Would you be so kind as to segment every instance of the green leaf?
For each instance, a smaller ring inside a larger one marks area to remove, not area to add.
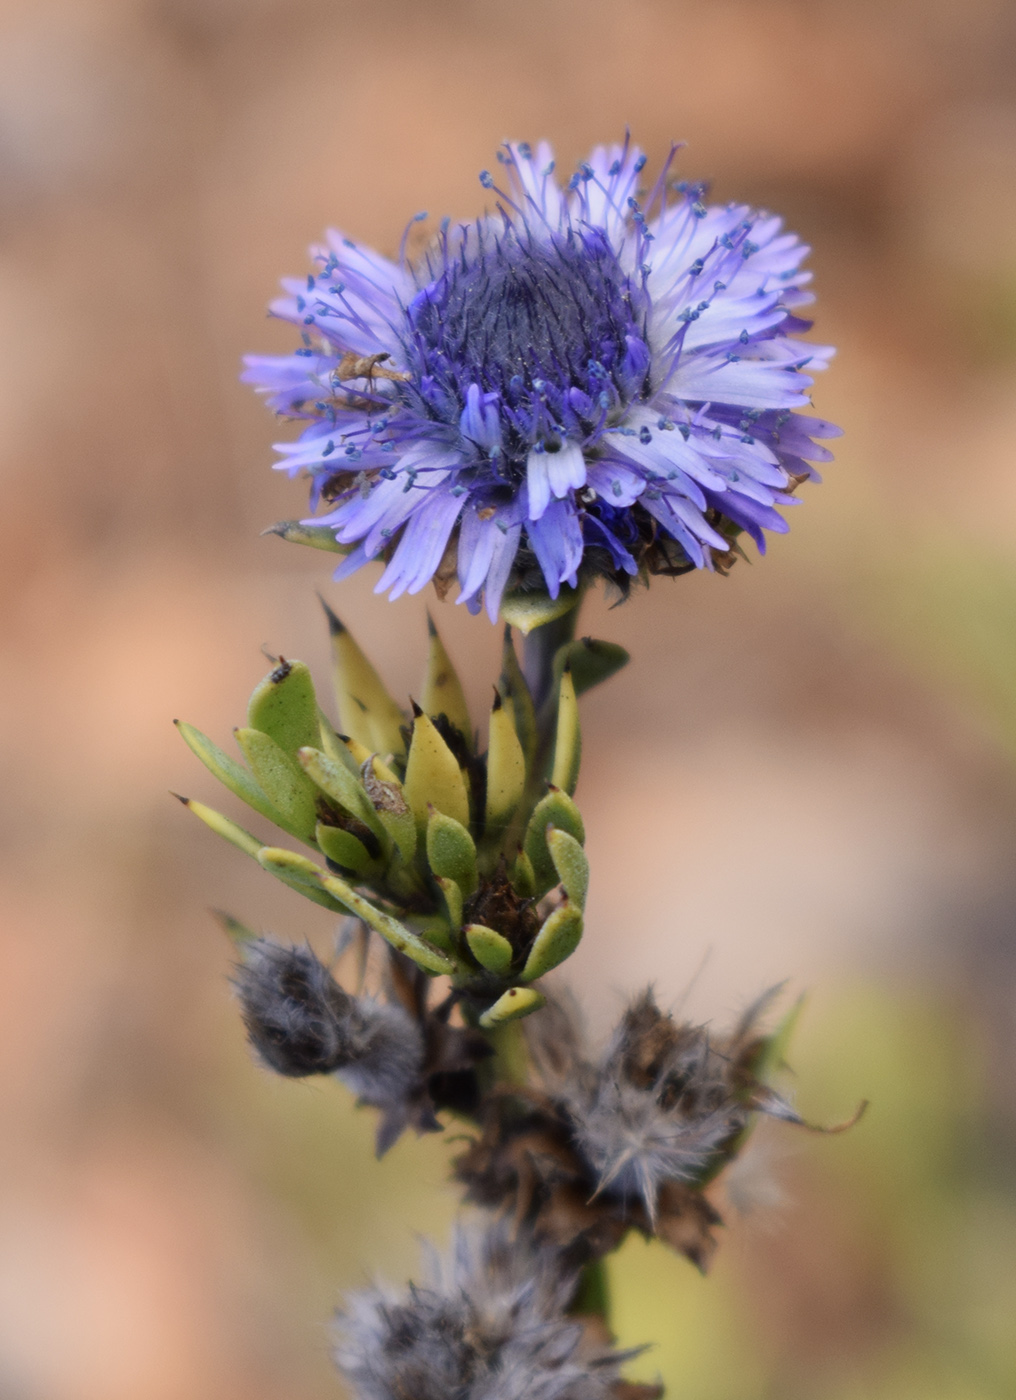
[[[317,703],[310,671],[303,662],[280,660],[279,665],[260,682],[251,696],[248,706],[248,725],[272,738],[286,752],[293,755],[298,748],[307,745],[317,747],[322,743]]]
[[[220,749],[200,731],[185,722],[175,721],[176,726],[184,740],[215,777],[244,802],[274,824],[285,828],[285,823],[278,809],[273,805],[250,772],[243,766]]]
[[[449,922],[452,928],[457,930],[461,927],[463,915],[463,897],[461,888],[457,881],[449,877],[436,876],[436,881],[442,891],[447,909]]]
[[[558,881],[558,876],[546,840],[547,824],[570,833],[582,846],[585,838],[584,826],[577,806],[569,795],[555,787],[536,805],[524,837],[524,850],[531,863],[534,874],[536,893],[541,896]]]
[[[211,829],[242,851],[255,858],[263,843],[250,833],[215,810],[199,802],[174,794],[182,803]]]
[[[546,998],[532,987],[514,987],[505,992],[479,1019],[479,1025],[485,1030],[525,1016],[545,1005]]]
[[[415,717],[405,776],[404,792],[419,827],[426,828],[430,806],[468,828],[470,819],[468,798],[464,780],[456,758],[429,717],[421,713]]]
[[[585,637],[571,642],[562,647],[555,658],[555,670],[559,676],[567,665],[571,670],[576,695],[580,695],[614,675],[628,663],[630,655],[624,648],[614,643]]]
[[[428,659],[421,703],[425,713],[434,718],[442,714],[457,728],[471,747],[472,743],[472,727],[460,679],[446,651],[428,611],[427,617],[429,637]]]
[[[566,901],[548,916],[535,939],[521,976],[521,980],[528,983],[539,978],[567,959],[579,944],[583,930],[583,920],[581,911]]]
[[[357,874],[362,874],[376,864],[364,844],[352,833],[341,828],[327,825],[319,822],[316,829],[317,843],[323,853],[337,864]]]
[[[504,936],[494,930],[480,924],[471,924],[464,931],[468,946],[479,964],[489,971],[500,974],[506,972],[510,966],[513,955],[512,945]]]
[[[342,763],[332,759],[316,748],[306,747],[298,751],[297,760],[304,774],[328,797],[350,815],[361,821],[384,842],[385,830],[377,815],[368,795],[358,778]]]
[[[511,712],[497,693],[490,718],[488,745],[485,834],[497,837],[511,820],[523,796],[526,778],[526,761]]]
[[[331,636],[336,698],[342,730],[372,752],[402,756],[405,747],[401,729],[405,716],[389,694],[375,669],[343,624],[324,603]]]
[[[565,668],[560,681],[554,760],[551,778],[552,784],[570,794],[574,793],[577,782],[581,758],[581,734],[577,701],[573,680],[569,669]]]
[[[426,846],[428,863],[434,876],[452,878],[459,884],[466,898],[477,888],[476,847],[468,830],[459,822],[439,811],[431,809],[426,832]]]
[[[415,934],[392,916],[376,908],[336,876],[321,872],[318,877],[323,888],[350,911],[378,933],[391,945],[432,975],[454,975],[459,968],[456,962]]]
[[[569,903],[584,911],[588,891],[589,877],[589,861],[581,845],[569,832],[548,826],[546,841],[555,869],[568,897]]]
[[[235,731],[235,737],[259,785],[284,820],[279,825],[301,839],[313,843],[317,819],[315,788],[295,759],[266,734],[254,728],[242,728]]]
[[[525,852],[520,850],[511,870],[511,883],[518,894],[524,898],[533,898],[536,893],[536,879],[531,860]]]
[[[257,858],[263,869],[311,901],[335,913],[344,914],[348,912],[345,906],[334,899],[318,883],[316,872],[319,868],[304,857],[283,848],[262,847]]]

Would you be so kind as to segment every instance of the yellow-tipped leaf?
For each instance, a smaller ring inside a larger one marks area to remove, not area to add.
[[[583,931],[583,921],[581,911],[566,901],[548,916],[537,935],[529,954],[521,976],[522,981],[531,982],[544,975],[569,957],[578,945]]]
[[[446,651],[432,620],[428,614],[429,645],[427,667],[421,700],[423,711],[433,718],[443,714],[462,733],[468,744],[472,739],[471,722],[459,677]]]
[[[388,692],[375,669],[343,624],[325,604],[331,638],[336,698],[342,730],[372,752],[399,756],[405,751],[401,731],[404,715]]]
[[[549,826],[546,835],[548,849],[559,879],[564,888],[570,903],[580,910],[584,910],[588,891],[589,877],[589,861],[581,845],[569,832]]]
[[[581,735],[577,701],[574,684],[570,669],[566,667],[562,674],[559,691],[557,722],[554,760],[551,778],[553,785],[570,794],[574,793],[577,782],[581,757]]]
[[[545,1005],[545,997],[535,989],[530,987],[514,987],[505,992],[479,1019],[480,1026],[486,1030],[510,1021],[523,1017]]]
[[[486,815],[485,831],[489,835],[495,835],[506,827],[514,815],[523,795],[526,778],[526,761],[511,713],[497,693],[490,718],[487,766]]]
[[[468,828],[470,819],[468,796],[463,775],[456,758],[429,717],[421,712],[415,717],[405,776],[404,793],[419,826],[426,827],[429,805]]]

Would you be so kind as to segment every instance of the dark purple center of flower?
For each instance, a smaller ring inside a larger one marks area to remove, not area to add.
[[[406,405],[425,417],[457,428],[471,384],[495,398],[502,431],[501,449],[492,453],[499,470],[520,471],[530,448],[542,440],[552,451],[565,436],[588,444],[616,412],[646,391],[649,353],[645,340],[646,295],[623,271],[603,231],[592,227],[541,238],[510,226],[495,232],[482,224],[468,231],[457,245],[446,244],[436,274],[407,307],[406,358],[413,379],[399,388]]]

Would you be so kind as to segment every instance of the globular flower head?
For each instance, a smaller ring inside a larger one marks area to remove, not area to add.
[[[589,1344],[582,1324],[564,1314],[576,1281],[560,1272],[552,1251],[537,1251],[499,1225],[486,1230],[459,1230],[449,1260],[432,1259],[430,1282],[401,1294],[377,1288],[352,1295],[340,1315],[336,1362],[359,1400],[507,1400],[608,1400],[627,1355]]]
[[[625,589],[636,576],[725,566],[736,534],[746,530],[764,552],[766,532],[788,529],[779,508],[794,504],[793,491],[829,453],[813,441],[839,430],[804,413],[813,371],[824,367],[831,350],[797,339],[810,325],[796,314],[811,299],[801,264],[809,250],[773,216],[742,205],[705,205],[702,186],[669,182],[669,163],[647,194],[639,186],[646,159],[627,139],[622,146],[597,148],[562,190],[549,147],[509,143],[501,150],[502,184],[482,173],[497,208],[468,225],[447,223],[419,261],[390,261],[334,231],[314,253],[315,271],[303,281],[289,280],[272,311],[300,327],[304,344],[288,357],[249,356],[245,374],[277,412],[305,424],[298,441],[279,445],[284,470],[311,474],[313,501],[325,510],[305,526],[327,527],[346,554],[338,578],[377,558],[387,563],[377,587],[395,597],[459,577],[459,601],[497,617],[506,589],[558,594],[601,574]]]

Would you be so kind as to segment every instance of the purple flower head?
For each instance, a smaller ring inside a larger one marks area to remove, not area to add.
[[[348,552],[335,577],[343,578],[374,558],[387,564],[376,588],[394,597],[458,577],[461,602],[496,619],[505,589],[559,591],[600,574],[625,591],[637,576],[726,566],[736,534],[744,530],[765,551],[765,532],[788,530],[778,507],[796,504],[792,491],[831,454],[812,440],[839,435],[831,424],[796,411],[809,405],[810,372],[825,367],[832,350],[797,339],[811,325],[796,314],[811,298],[801,264],[809,250],[773,216],[740,205],[706,206],[702,186],[668,182],[671,158],[647,195],[638,186],[645,159],[626,139],[624,146],[597,148],[561,190],[549,146],[504,145],[502,186],[486,171],[480,182],[497,196],[496,212],[456,227],[447,221],[421,260],[392,262],[333,231],[314,253],[316,272],[303,280],[287,280],[272,313],[299,325],[304,343],[290,356],[248,356],[245,374],[278,413],[306,425],[298,441],[279,444],[280,468],[312,478],[313,524],[329,527]]]

